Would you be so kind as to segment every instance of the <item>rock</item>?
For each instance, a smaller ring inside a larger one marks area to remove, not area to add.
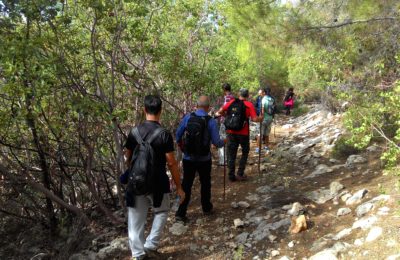
[[[238,206],[242,208],[249,208],[250,206],[250,204],[244,201],[240,201],[239,203],[238,201]]]
[[[173,235],[177,235],[178,236],[182,235],[187,232],[188,228],[188,227],[183,224],[184,223],[177,222],[175,223],[169,228],[169,232],[173,234]]]
[[[368,216],[370,217],[365,217],[358,220],[354,222],[352,227],[353,229],[360,228],[364,230],[368,229],[377,221],[377,217],[375,216]]]
[[[252,194],[246,197],[246,199],[250,201],[254,201],[255,202],[259,200],[259,196],[256,194]]]
[[[400,254],[396,254],[398,255],[392,255],[386,258],[386,260],[399,260],[400,258]]]
[[[272,258],[273,257],[280,255],[280,252],[277,250],[272,250],[270,254],[271,254]]]
[[[335,240],[339,240],[351,234],[352,230],[351,228],[347,228],[345,229],[344,229],[338,233],[332,238]]]
[[[366,151],[370,153],[374,153],[378,151],[379,149],[379,147],[374,144],[375,145],[372,145],[366,148]]]
[[[350,155],[347,159],[346,164],[345,164],[347,168],[353,168],[355,164],[361,164],[367,162],[367,160],[363,157],[360,155]]]
[[[307,223],[306,219],[304,215],[301,215],[297,217],[293,217],[291,221],[291,225],[289,229],[289,232],[292,234],[296,234],[301,232],[307,230]]]
[[[196,225],[203,225],[205,221],[204,219],[197,219],[196,221]]]
[[[279,260],[289,260],[291,259],[287,256],[282,256],[284,257],[279,258]]]
[[[284,226],[289,226],[291,224],[291,220],[288,218],[284,218],[277,222],[269,224],[267,226],[268,229],[276,230]]]
[[[258,242],[259,241],[263,240],[268,236],[271,234],[269,230],[268,222],[262,221],[257,227],[252,234],[253,240]]]
[[[353,196],[349,193],[347,193],[343,195],[342,194],[341,199],[344,203],[345,202],[351,197]]]
[[[332,169],[326,165],[324,164],[319,164],[313,172],[309,175],[304,178],[306,179],[313,178],[320,175],[331,172],[334,170]]]
[[[95,252],[89,251],[85,251],[80,253],[74,254],[67,259],[71,260],[95,260],[97,256]]]
[[[189,247],[190,251],[194,252],[199,250],[199,249],[198,245],[192,243],[192,244],[189,245]]]
[[[220,217],[221,218],[217,218],[215,221],[216,223],[221,225],[222,224],[224,223],[224,218]]]
[[[373,209],[374,205],[375,204],[371,203],[367,202],[368,203],[364,203],[360,205],[356,208],[356,211],[357,217],[361,217],[363,216]]]
[[[268,238],[270,241],[270,242],[274,242],[277,238],[277,236],[271,235],[269,235]]]
[[[257,213],[254,209],[253,211],[246,213],[245,218],[248,219],[255,215]]]
[[[282,206],[282,210],[290,210],[291,209],[293,204],[289,204]]]
[[[390,208],[385,206],[386,207],[382,207],[378,209],[378,215],[384,216],[389,214]]]
[[[357,246],[362,246],[363,244],[363,240],[361,239],[357,239],[354,241],[354,245]]]
[[[330,250],[324,250],[310,257],[308,260],[337,260],[336,254]]]
[[[294,202],[290,210],[288,210],[287,214],[294,216],[298,216],[300,212],[300,211],[304,210],[304,206],[299,203],[300,202]]]
[[[323,204],[328,201],[332,199],[333,197],[329,189],[319,189],[315,191],[313,191],[311,192],[306,194],[306,197],[311,200],[319,204]]]
[[[236,235],[235,241],[239,244],[245,244],[247,239],[249,235],[249,233],[245,232],[242,233],[237,236]]]
[[[311,252],[316,252],[321,250],[328,245],[328,241],[330,241],[324,237],[320,238],[318,240],[314,241],[310,249]]]
[[[339,182],[335,181],[330,183],[330,190],[331,194],[335,196],[335,195],[339,193],[339,191],[343,189],[345,187]]]
[[[232,202],[231,205],[231,207],[235,209],[239,207],[237,202]]]
[[[346,200],[346,205],[352,205],[360,203],[364,197],[368,192],[368,190],[364,189],[362,189],[356,192],[356,193]]]
[[[262,186],[256,189],[257,192],[260,193],[267,193],[271,191],[271,187],[267,185],[263,186]]]
[[[372,227],[366,238],[366,242],[371,242],[375,240],[382,235],[383,231],[384,230],[380,227]]]
[[[293,248],[295,244],[294,243],[293,241],[292,241],[288,243],[288,247],[291,248]]]
[[[238,218],[234,220],[234,224],[235,228],[243,227],[244,226],[244,222],[240,219]]]
[[[122,254],[126,254],[130,251],[127,237],[120,237],[122,238],[117,238],[112,241],[109,246],[106,247],[99,250],[97,254],[97,258],[100,259],[111,259]]]
[[[338,208],[337,215],[338,216],[343,216],[351,213],[353,211],[349,208],[340,208],[339,210]]]

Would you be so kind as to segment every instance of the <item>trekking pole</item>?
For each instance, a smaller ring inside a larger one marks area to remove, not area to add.
[[[262,136],[263,138],[262,133],[262,128],[261,130],[262,124],[262,120],[260,123],[260,127],[259,142],[259,149],[258,164],[258,171],[260,175],[261,173],[261,166],[260,168],[261,160],[261,148]]]
[[[274,130],[274,140],[276,143],[276,133],[275,135],[276,128],[275,117],[273,118]]]
[[[225,143],[223,149],[224,151],[224,156],[223,154],[224,159],[223,161],[224,165],[223,168],[224,166],[224,171],[223,186],[224,186],[223,193],[224,201],[226,197],[226,163],[227,165],[226,160],[226,150],[225,146],[226,148]]]

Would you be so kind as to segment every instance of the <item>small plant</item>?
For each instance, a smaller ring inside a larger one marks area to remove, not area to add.
[[[240,245],[236,251],[234,255],[234,259],[233,257],[234,260],[239,260],[243,259],[243,249],[244,249],[243,245]]]
[[[360,149],[359,149],[348,143],[349,136],[343,136],[339,138],[334,147],[332,153],[333,157],[340,159],[341,158],[346,158],[351,155],[354,154],[356,154],[360,152]]]
[[[385,189],[382,185],[382,184],[379,183],[378,185],[378,189],[380,194],[385,195],[386,194],[386,190]]]

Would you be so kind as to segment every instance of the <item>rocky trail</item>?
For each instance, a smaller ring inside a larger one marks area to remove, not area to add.
[[[393,176],[384,176],[379,159],[379,145],[371,145],[365,152],[340,159],[332,159],[331,152],[336,142],[343,133],[340,115],[332,115],[316,106],[307,114],[297,118],[278,117],[276,125],[271,134],[273,145],[270,153],[262,153],[261,175],[258,171],[258,155],[253,152],[256,144],[252,142],[252,149],[246,171],[249,177],[249,181],[231,183],[227,182],[225,200],[223,196],[223,168],[214,166],[212,176],[213,181],[212,192],[215,214],[205,217],[201,211],[198,180],[196,180],[188,213],[189,223],[174,223],[174,212],[171,211],[160,249],[160,259],[322,259],[400,259],[400,201],[398,180]],[[125,228],[120,229],[93,239],[91,248],[74,255],[69,259],[130,259]]]

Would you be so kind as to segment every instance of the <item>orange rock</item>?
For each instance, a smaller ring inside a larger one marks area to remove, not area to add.
[[[301,232],[307,230],[307,223],[305,215],[301,215],[297,217],[292,217],[291,221],[291,225],[289,229],[289,232],[292,234],[296,234]]]

